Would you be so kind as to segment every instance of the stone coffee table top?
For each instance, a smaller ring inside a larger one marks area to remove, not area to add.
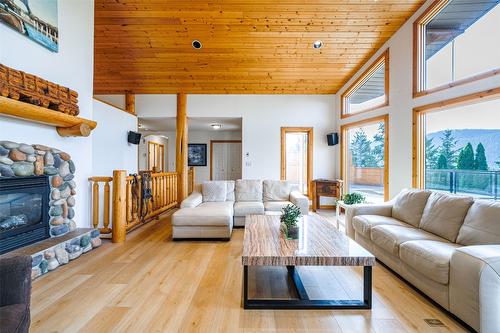
[[[271,266],[304,266],[308,265],[331,266],[373,266],[375,262],[375,257],[361,246],[341,232],[330,222],[316,215],[309,215],[301,217],[299,223],[299,240],[288,240],[280,233],[280,216],[258,215],[250,215],[246,217],[243,248],[242,264],[248,266],[256,265]]]

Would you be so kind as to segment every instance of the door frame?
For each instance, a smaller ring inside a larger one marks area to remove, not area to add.
[[[155,165],[157,161],[158,163],[157,153],[161,153],[160,167],[160,171],[158,172],[164,172],[165,168],[165,145],[152,141],[148,141],[147,150],[147,170],[151,170],[150,155],[150,148],[152,145],[153,149],[153,160],[155,161]]]
[[[216,143],[238,143],[242,144],[242,140],[210,140],[210,151],[209,155],[210,163],[210,180],[214,179],[213,178],[213,158],[212,160],[213,152],[213,144]],[[241,166],[240,165],[242,171],[242,164]]]
[[[307,159],[307,195],[311,200],[312,196],[312,186],[313,164],[313,146],[314,142],[313,131],[313,127],[281,127],[281,163],[280,180],[286,180],[286,134],[295,132],[302,133],[307,133],[308,137],[307,152],[308,152]]]

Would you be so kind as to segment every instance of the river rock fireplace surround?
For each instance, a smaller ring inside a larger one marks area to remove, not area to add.
[[[11,251],[7,255],[29,248],[34,248],[36,252],[30,253],[33,258],[33,270],[32,277],[34,278],[74,259],[100,245],[99,231],[94,229],[77,229],[73,219],[75,215],[75,205],[76,185],[74,178],[76,167],[69,154],[57,149],[38,144],[31,145],[0,140],[0,254]]]

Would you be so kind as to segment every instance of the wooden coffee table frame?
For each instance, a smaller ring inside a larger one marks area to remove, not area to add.
[[[248,292],[249,288],[248,283],[248,266],[246,264],[243,268],[243,305],[244,309],[329,309],[372,309],[372,266],[364,266],[363,293],[363,300],[322,300],[310,299],[295,266],[286,266],[288,272],[288,276],[299,298],[297,299],[248,299]]]
[[[281,233],[279,216],[247,215],[245,222],[245,230],[242,259],[243,269],[243,309],[372,309],[372,267],[375,263],[375,258],[372,254],[341,232],[330,222],[316,215],[307,215],[301,218],[299,225],[299,240],[286,240]],[[363,299],[310,299],[300,277],[297,267],[303,266],[338,267],[353,266],[364,267],[363,278]],[[288,282],[297,294],[296,298],[285,299],[281,298],[249,298],[249,266],[286,267],[288,275]]]

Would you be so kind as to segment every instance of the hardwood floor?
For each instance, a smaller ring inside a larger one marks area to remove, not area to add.
[[[242,251],[243,229],[235,229],[230,242],[203,241],[195,242],[172,242],[170,219],[168,215],[158,222],[154,222],[129,234],[124,244],[113,244],[105,241],[102,247],[34,281],[32,297],[32,317],[31,332],[341,332],[466,332],[463,327],[378,263],[373,270],[374,294],[372,310],[341,310],[337,311],[243,310],[241,306],[242,276],[241,255]],[[361,269],[310,267],[299,270],[310,297],[361,297]],[[251,286],[257,279],[259,288],[250,289],[250,296],[271,295],[275,297],[290,297],[286,282],[286,271],[279,268],[250,270]],[[424,320],[430,318],[440,319],[446,327],[429,327]]]

